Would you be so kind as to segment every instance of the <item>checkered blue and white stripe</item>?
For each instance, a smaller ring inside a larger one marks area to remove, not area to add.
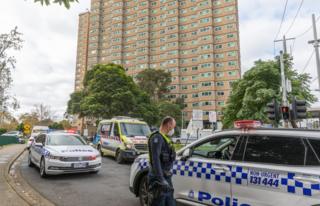
[[[287,177],[281,178],[281,185],[286,188],[286,189],[288,193],[292,193],[300,195],[309,196],[313,196],[315,192],[316,193],[320,194],[320,184],[316,183],[317,184],[313,184],[305,182],[301,182],[294,179],[295,173],[288,173]]]
[[[145,169],[149,166],[148,160],[145,158],[141,159],[140,159],[138,163],[138,168],[139,166],[140,170]]]
[[[210,163],[197,162],[189,161],[175,161],[172,170],[173,175],[210,180],[222,182],[226,182],[241,185],[248,185],[248,168],[237,166],[232,166],[228,165],[223,167],[228,167],[230,171],[226,171],[215,168],[224,166]],[[303,182],[298,181],[294,179],[295,173],[289,173],[285,176],[281,175],[280,178],[281,183],[279,189],[285,192],[291,193],[299,195],[309,196],[313,196],[316,194],[320,194],[320,184],[314,184]],[[147,159],[140,159],[138,165],[141,170],[147,168],[149,164]]]
[[[209,180],[221,181],[228,182],[232,182],[236,184],[242,184],[245,179],[245,182],[248,178],[248,171],[244,171],[242,167],[236,167],[220,165],[216,165],[211,163],[196,162],[190,161],[183,162],[185,161],[176,161],[174,164],[172,171],[174,175],[185,176],[189,177],[202,178]],[[229,168],[229,171],[225,171],[220,169],[218,169],[214,166],[221,167],[225,167]]]

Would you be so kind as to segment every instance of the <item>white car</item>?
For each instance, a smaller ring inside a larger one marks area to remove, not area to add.
[[[82,138],[82,137],[76,134],[58,133],[53,133],[51,134],[41,134],[36,137],[29,150],[28,163],[29,166],[33,166],[35,165],[40,168],[40,173],[41,177],[45,177],[47,175],[54,175],[67,173],[71,173],[90,172],[97,173],[101,167],[101,157],[99,152],[91,146],[86,143]]]
[[[313,206],[320,205],[320,132],[314,130],[250,128],[253,124],[247,121],[243,124],[237,124],[241,129],[221,131],[194,142],[178,151],[176,160],[172,169],[173,177],[174,195],[178,205],[250,206]],[[131,168],[130,181],[130,189],[135,195],[140,197],[140,205],[147,205],[146,184],[148,169],[148,159],[147,154],[137,157]]]

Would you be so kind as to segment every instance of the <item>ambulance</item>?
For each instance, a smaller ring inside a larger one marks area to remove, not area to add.
[[[147,123],[143,121],[134,118],[119,116],[108,120],[104,120],[100,121],[97,129],[97,133],[95,139],[97,145],[97,149],[99,150],[101,155],[107,155],[115,157],[115,160],[120,164],[126,161],[133,161],[138,155],[143,154],[148,152],[147,142],[147,138],[151,133],[150,129]]]
[[[172,169],[174,191],[174,195],[177,205],[201,205],[224,206],[320,206],[320,130],[260,128],[260,121],[249,120],[235,121],[235,129],[220,131],[196,141],[177,151],[177,157]],[[149,163],[147,154],[137,157],[131,167],[130,180],[130,189],[140,200],[141,205],[147,205],[148,198],[147,191],[147,178]]]

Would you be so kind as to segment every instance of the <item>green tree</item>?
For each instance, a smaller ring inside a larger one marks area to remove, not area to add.
[[[62,130],[64,129],[63,124],[55,122],[47,127],[51,128],[49,129]]]
[[[1,135],[7,132],[7,129],[3,128],[0,128],[0,135]]]
[[[274,60],[264,61],[260,60],[255,62],[254,66],[243,75],[242,79],[233,82],[232,86],[232,90],[227,104],[223,111],[224,111],[223,124],[225,128],[232,127],[234,121],[241,119],[252,119],[261,120],[265,122],[268,122],[267,116],[265,111],[266,105],[269,102],[275,97],[279,102],[281,98],[280,89],[280,65],[278,60]],[[291,69],[291,62],[287,61],[286,64],[286,77],[292,81],[292,92],[288,94],[289,100],[293,95],[298,98],[307,100],[310,103],[315,102],[316,98],[311,93],[309,88],[310,76],[306,74],[298,74],[295,70]]]
[[[63,5],[62,4],[67,8],[69,9],[70,7],[70,3],[77,2],[79,1],[77,0],[52,0],[54,1],[46,0],[34,0],[34,2],[40,2],[43,6],[44,4],[46,5],[50,5],[51,1],[53,3],[58,3],[59,5]]]
[[[24,130],[24,123],[22,123],[18,124],[18,126],[16,128],[17,131],[21,131],[23,134]]]
[[[159,103],[158,102],[159,112],[159,121],[161,121],[164,117],[169,116],[170,116],[176,119],[177,127],[181,128],[181,118],[182,112],[179,104],[174,103],[167,101],[163,101]]]
[[[64,127],[62,128],[66,130],[68,129],[71,129],[72,127],[69,121],[67,120],[63,120],[58,123],[60,124]]]
[[[146,92],[151,96],[154,101],[158,101],[165,98],[165,94],[169,93],[168,86],[170,85],[171,81],[171,73],[160,69],[145,69],[137,75],[136,79],[139,86],[142,90]]]
[[[110,118],[117,115],[129,115],[137,103],[136,98],[141,95],[141,91],[139,89],[133,81],[132,78],[126,75],[125,70],[121,66],[113,64],[106,65],[97,65],[93,68],[91,72],[87,74],[90,77],[85,77],[85,82],[84,97],[81,102],[80,108],[83,115],[88,116],[100,118]]]
[[[81,113],[80,102],[82,101],[83,97],[84,96],[83,91],[76,91],[70,95],[70,98],[67,104],[68,104],[67,109],[67,113],[70,114],[77,114],[81,117],[83,114]]]

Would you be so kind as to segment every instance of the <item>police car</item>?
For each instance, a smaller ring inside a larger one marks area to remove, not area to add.
[[[278,129],[256,128],[261,124],[257,121],[236,121],[235,125],[237,129],[221,131],[196,141],[178,151],[176,160],[172,169],[173,177],[174,195],[178,205],[203,205],[226,206],[251,206],[255,205],[290,206],[320,206],[320,132],[311,130],[289,129]],[[138,156],[131,167],[130,182],[130,189],[135,195],[140,197],[140,205],[147,205],[146,184],[146,177],[148,170],[148,155]]]
[[[47,134],[40,134],[34,138],[36,139],[32,144],[29,151],[28,161],[28,165],[31,167],[35,165],[40,168],[40,173],[41,177],[45,177],[47,175],[55,175],[60,174],[67,173],[90,172],[97,173],[101,167],[101,157],[99,152],[91,146],[86,143],[80,136],[76,134],[60,133],[51,133]]]

